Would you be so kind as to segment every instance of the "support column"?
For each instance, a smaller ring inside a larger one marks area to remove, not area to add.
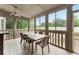
[[[46,13],[45,16],[45,34],[48,35],[48,13]]]
[[[34,32],[36,33],[37,32],[36,29],[36,18],[34,18]]]
[[[13,32],[13,39],[17,38],[16,37],[15,33],[16,35],[16,17],[14,15],[13,19],[14,17],[14,21]]]
[[[65,43],[66,47],[67,50],[72,52],[72,5],[71,5],[67,7],[67,33],[66,44]]]
[[[30,20],[28,18],[28,33],[30,29]]]

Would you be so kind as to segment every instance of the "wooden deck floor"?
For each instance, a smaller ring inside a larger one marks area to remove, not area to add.
[[[16,38],[18,39],[6,40],[4,42],[4,55],[30,55],[30,53],[28,53],[28,44],[22,43],[24,44],[20,44],[20,38]],[[47,47],[45,48],[44,49],[44,55],[74,55],[74,53],[71,53],[63,49],[61,49],[52,45],[50,45],[50,53],[48,53],[48,51]],[[37,52],[35,52],[35,48],[34,47],[34,51],[33,55],[41,55],[42,54],[41,49],[38,45]]]

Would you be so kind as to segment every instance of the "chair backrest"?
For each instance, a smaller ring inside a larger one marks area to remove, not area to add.
[[[20,34],[21,38],[23,38],[23,34],[21,32]]]
[[[43,38],[42,46],[45,47],[48,45],[49,40],[50,36],[46,36],[48,37]]]
[[[39,31],[39,34],[43,34],[43,32]]]
[[[37,31],[33,32],[36,33],[37,33]]]
[[[23,33],[20,33],[21,39],[25,40],[26,38],[25,34],[24,36]]]

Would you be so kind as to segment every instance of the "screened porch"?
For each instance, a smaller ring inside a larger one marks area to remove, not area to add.
[[[49,35],[50,37],[49,39],[50,53],[48,53],[46,47],[45,50],[45,54],[50,55],[57,55],[70,54],[68,55],[75,54],[79,54],[79,43],[78,45],[79,41],[79,5],[77,4],[72,5],[70,4],[9,4],[5,5],[3,4],[1,5],[0,6],[0,32],[7,32],[10,34],[5,34],[3,39],[3,43],[2,42],[1,46],[3,45],[4,48],[2,49],[4,50],[3,53],[5,55],[17,54],[28,55],[27,50],[28,46],[28,44],[26,48],[25,45],[26,45],[24,41],[21,45],[20,43],[20,39],[21,39],[20,33],[24,32],[35,33],[39,34],[39,32],[42,32],[42,35]],[[39,51],[35,52],[35,48],[33,46],[34,50],[32,51],[34,51],[33,55],[40,55],[41,53],[41,51],[39,47],[37,48],[38,50]]]

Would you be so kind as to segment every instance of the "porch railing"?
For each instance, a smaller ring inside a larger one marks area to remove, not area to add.
[[[65,48],[65,44],[67,37],[67,31],[63,31],[55,30],[48,30],[48,34],[50,35],[49,43],[61,48]],[[45,31],[45,30],[37,30],[37,33],[40,31],[44,32],[43,33],[44,35]]]
[[[65,43],[67,39],[67,31],[63,31],[55,30],[48,30],[48,34],[50,35],[49,43],[61,48],[65,48]],[[10,34],[6,35],[6,39],[9,39],[7,40],[12,39],[13,39],[13,29],[8,29],[6,30],[0,30],[1,31],[8,31],[9,33]],[[16,29],[15,32],[15,37],[18,38],[20,37],[20,32],[26,32],[28,30],[22,29]],[[37,33],[40,31],[44,32],[43,33],[44,35],[45,31],[45,30],[37,30]]]

